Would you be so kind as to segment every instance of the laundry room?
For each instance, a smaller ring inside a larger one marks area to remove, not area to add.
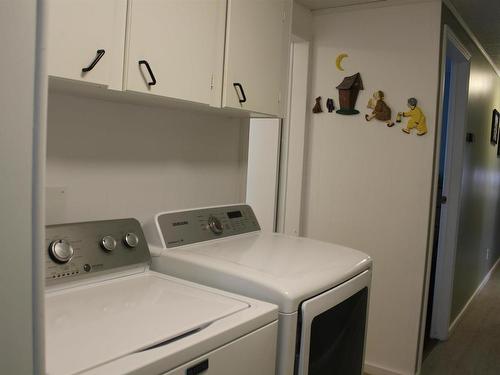
[[[495,301],[482,301],[499,279],[500,238],[495,229],[500,221],[500,60],[495,57],[494,41],[476,20],[500,9],[488,3],[472,9],[459,0],[9,0],[0,3],[0,43],[4,52],[0,97],[1,237],[8,246],[0,252],[0,259],[6,266],[0,284],[2,332],[0,374],[101,375],[462,375],[462,369],[474,368],[473,375],[500,374],[499,351],[487,348],[496,338]]]

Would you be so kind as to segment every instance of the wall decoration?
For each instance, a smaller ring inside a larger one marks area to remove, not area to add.
[[[348,57],[348,54],[344,53],[342,53],[338,55],[336,59],[336,66],[338,70],[343,71],[344,71],[344,69],[341,64],[344,58]]]
[[[374,118],[380,121],[385,122],[388,127],[394,126],[394,122],[391,119],[391,110],[384,100],[385,95],[382,91],[378,90],[379,91],[374,92],[373,97],[369,101],[367,107],[373,109],[372,114],[366,114],[365,117],[366,121],[370,121]]]
[[[360,90],[364,89],[360,73],[357,73],[353,75],[346,78],[336,87],[339,91],[339,101],[340,109],[335,112],[344,115],[350,115],[359,114],[359,111],[355,109],[356,101]]]
[[[476,138],[474,133],[468,132],[466,134],[466,142],[469,143],[474,143]]]
[[[405,117],[409,117],[409,119],[406,127],[401,130],[407,134],[410,134],[412,129],[417,128],[417,135],[421,136],[427,133],[427,128],[425,115],[419,107],[417,107],[417,103],[418,103],[417,99],[412,97],[408,99],[408,106],[410,110],[406,112],[401,112],[397,114]]]
[[[335,109],[335,107],[334,102],[332,98],[328,98],[326,104],[327,108],[329,113],[333,112]]]
[[[498,142],[497,151],[497,158],[499,158],[500,156],[500,142]]]
[[[320,96],[315,99],[316,101],[316,102],[312,110],[313,113],[322,113],[323,111],[321,107],[321,96]]]
[[[494,145],[498,143],[499,131],[500,117],[500,113],[495,109],[493,109],[491,131],[490,142]]]

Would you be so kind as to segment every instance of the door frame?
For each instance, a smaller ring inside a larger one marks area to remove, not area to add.
[[[434,174],[432,190],[431,213],[429,224],[428,251],[425,280],[425,285],[422,303],[420,327],[420,334],[418,347],[416,373],[420,373],[423,358],[423,354],[426,330],[428,301],[430,288],[443,280],[447,281],[447,285],[434,292],[434,297],[433,301],[436,301],[444,295],[445,299],[443,311],[441,315],[445,317],[444,322],[448,322],[448,326],[443,337],[448,337],[450,330],[449,325],[453,284],[456,248],[452,248],[450,254],[439,253],[436,265],[436,277],[438,274],[438,266],[441,273],[439,282],[436,279],[434,285],[430,285],[430,281],[432,268],[432,262],[434,229],[436,214],[436,203],[438,188],[439,163],[441,138],[441,131],[443,124],[443,108],[445,96],[446,60],[448,43],[451,43],[465,58],[468,62],[468,67],[470,70],[470,62],[471,54],[465,47],[449,26],[445,24],[443,28],[441,47],[440,86],[438,108],[438,116],[436,120],[437,128],[434,168]],[[458,229],[458,219],[459,207],[457,207],[455,220],[457,225],[454,229]],[[460,157],[460,165],[463,166],[463,148]],[[462,134],[462,147],[465,142],[465,131]],[[458,189],[454,189],[460,194],[460,184],[458,184]],[[466,81],[468,93],[469,80]],[[463,117],[466,120],[466,110]],[[467,108],[466,102],[463,108]],[[452,218],[448,217],[449,222]],[[448,262],[444,261],[448,258]]]
[[[29,1],[6,1],[0,3],[0,30],[7,40],[16,35],[24,35],[12,43],[5,43],[2,47],[3,59],[0,64],[2,77],[0,121],[2,128],[0,138],[0,168],[5,177],[0,192],[0,218],[1,222],[0,233],[4,245],[0,255],[0,261],[5,265],[1,278],[0,296],[5,302],[0,311],[2,334],[0,338],[0,366],[4,373],[45,374],[44,293],[45,281],[44,277],[45,217],[44,204],[47,95],[46,44],[46,0]]]
[[[440,100],[440,130],[442,126],[443,111],[445,90],[444,84],[447,58],[451,59],[452,63],[449,104],[447,116],[448,120],[445,162],[445,178],[443,182],[443,194],[448,196],[448,201],[441,209],[435,278],[434,289],[433,307],[430,336],[444,341],[449,337],[450,329],[450,317],[452,301],[456,248],[458,233],[464,148],[467,112],[468,89],[470,73],[470,61],[471,55],[449,27],[445,24],[443,36],[442,82]],[[439,153],[435,156],[439,159]]]
[[[292,40],[290,50],[290,65],[288,83],[287,114],[282,124],[282,133],[278,200],[277,221],[277,232],[295,236],[301,236],[301,217],[305,151],[307,135],[306,127],[309,79],[310,42],[292,34]]]

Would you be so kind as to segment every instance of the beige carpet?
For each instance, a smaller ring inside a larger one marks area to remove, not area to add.
[[[448,341],[437,344],[428,355],[423,364],[421,375],[500,375],[500,265],[495,271],[488,283],[473,301],[466,312]]]

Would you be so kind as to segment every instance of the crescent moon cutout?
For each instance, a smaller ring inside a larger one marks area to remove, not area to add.
[[[341,64],[344,58],[348,57],[348,54],[344,53],[342,53],[338,55],[336,59],[336,66],[338,70],[343,71],[344,71],[344,69]]]

